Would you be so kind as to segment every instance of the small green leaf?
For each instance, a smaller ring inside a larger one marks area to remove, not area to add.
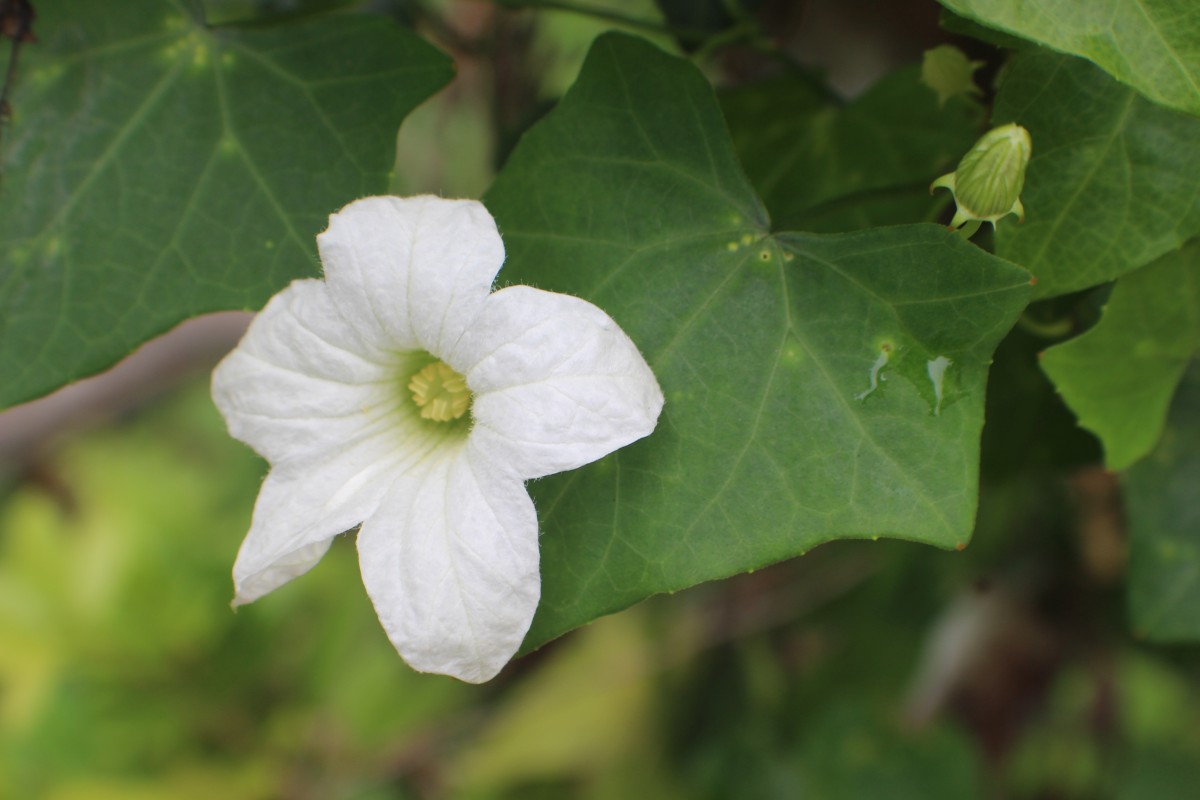
[[[709,85],[693,66],[630,37],[611,35],[598,39],[574,87],[552,113],[527,133],[486,198],[498,220],[509,253],[501,280],[528,283],[589,298],[610,313],[638,343],[663,387],[667,404],[653,436],[582,470],[532,483],[542,528],[543,597],[525,648],[643,598],[782,560],[834,538],[892,536],[949,547],[965,544],[974,523],[984,383],[992,351],[1027,301],[1029,274],[972,246],[941,226],[917,225],[838,235],[770,234],[764,212],[740,170]]]
[[[1038,279],[1036,297],[1049,297],[1099,284],[1146,265],[1200,234],[1200,194],[1196,190],[1196,176],[1200,174],[1200,119],[1156,106],[1085,61],[1044,51],[1018,53],[1001,87],[994,112],[995,122],[1016,122],[1028,129],[1034,145],[1022,199],[1027,217],[1023,225],[1007,219],[997,228],[996,253],[1029,269]]]
[[[1186,641],[1200,639],[1200,509],[1195,497],[1200,481],[1200,369],[1193,363],[1182,381],[1173,401],[1165,432],[1153,453],[1124,474],[1124,484],[1131,545],[1130,568],[1130,604],[1134,629],[1140,635],[1156,641]]]
[[[753,184],[763,198],[778,228],[831,232],[889,224],[932,220],[937,210],[945,207],[945,197],[929,197],[929,182],[952,167],[977,138],[983,114],[977,104],[956,97],[940,108],[936,92],[921,82],[918,69],[913,66],[887,76],[851,104],[841,105],[813,87],[810,77],[797,74],[723,93],[720,97],[737,152]]]
[[[1200,6],[1192,0],[991,0],[939,0],[946,8],[984,25],[1013,33],[1051,48],[1091,60],[1118,79],[1161,105],[1200,115]]]
[[[293,278],[317,273],[314,238],[330,212],[356,197],[386,190],[398,124],[407,112],[449,79],[449,61],[430,46],[385,19],[340,14],[271,28],[204,28],[177,3],[151,0],[105,3],[37,2],[39,42],[23,49],[11,121],[3,138],[4,176],[0,199],[0,407],[28,399],[110,365],[141,343],[195,313],[258,305]]]
[[[1102,440],[1108,468],[1124,469],[1147,454],[1160,438],[1172,397],[1188,364],[1200,351],[1200,241],[1196,241],[1119,280],[1097,326],[1078,337],[1048,350],[1042,360],[1042,366],[1082,424]]]

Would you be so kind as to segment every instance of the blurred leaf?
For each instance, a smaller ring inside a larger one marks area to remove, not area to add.
[[[274,27],[206,28],[176,3],[148,0],[113,3],[80,3],[46,0],[37,3],[39,42],[25,49],[4,144],[4,179],[0,203],[0,407],[27,399],[109,366],[141,343],[194,314],[220,309],[257,306],[293,278],[317,273],[314,238],[331,211],[357,197],[386,190],[400,119],[451,76],[446,58],[412,34],[376,17],[340,15]]]
[[[939,0],[947,8],[987,26],[1010,32],[1060,51],[1087,58],[1120,80],[1158,103],[1200,116],[1200,6],[1192,0],[1049,0]]]
[[[1115,800],[1159,800],[1175,796],[1181,791],[1192,791],[1184,787],[1200,787],[1200,762],[1194,753],[1176,752],[1164,747],[1139,751],[1131,760],[1131,764],[1117,788]]]
[[[194,5],[202,10],[204,20],[210,25],[222,25],[252,22],[274,24],[284,19],[292,19],[326,13],[352,4],[355,0],[195,0]],[[193,0],[184,0],[185,3]]]
[[[687,662],[687,666],[668,688],[663,704],[668,708],[668,755],[675,770],[685,778],[689,797],[695,800],[746,799],[798,796],[795,760],[782,733],[789,727],[783,702],[788,679],[776,655],[763,638],[750,637],[731,643],[723,643]]]
[[[1117,281],[1100,323],[1080,336],[1047,350],[1041,364],[1083,426],[1096,433],[1104,443],[1106,464],[1112,470],[1124,469],[1151,451],[1161,434],[1173,394],[1187,366],[1200,350],[1200,239]]]
[[[982,436],[982,472],[987,479],[1022,476],[1044,478],[1044,470],[1048,468],[1056,472],[1098,462],[1103,456],[1096,438],[1079,426],[1039,362],[1039,354],[1045,350],[1047,340],[1018,325],[998,346],[989,375],[985,413],[986,424]]]
[[[986,370],[995,346],[1029,296],[1027,273],[982,252],[940,226],[910,226],[834,236],[768,233],[766,218],[736,162],[710,88],[695,67],[628,36],[599,38],[577,83],[554,112],[526,135],[486,198],[505,236],[509,259],[500,279],[578,294],[605,307],[642,348],[665,391],[666,407],[654,436],[584,469],[531,485],[545,534],[542,539],[543,594],[526,648],[649,595],[740,572],[802,553],[821,542],[845,537],[894,536],[948,547],[966,543],[974,521],[979,437]]]
[[[996,253],[1027,268],[1037,276],[1036,297],[1048,297],[1099,284],[1132,271],[1181,246],[1187,240],[1200,234],[1200,200],[1195,177],[1200,171],[1200,119],[1154,105],[1085,61],[1044,51],[1030,49],[1015,56],[997,97],[993,118],[996,123],[1017,122],[1029,130],[1034,144],[1023,195],[1026,221],[1002,220],[996,234]]]
[[[596,15],[546,8],[539,9],[533,33],[533,59],[537,65],[536,74],[530,77],[536,81],[539,96],[549,101],[557,101],[576,79],[593,41],[607,31],[622,31],[643,36],[670,53],[678,50],[675,40],[668,32],[662,13],[655,0],[588,0],[587,7],[598,10]],[[536,110],[539,117],[549,107],[540,105]],[[662,33],[647,29],[663,26]],[[641,21],[647,24],[635,24],[629,20]]]
[[[891,800],[966,800],[983,796],[979,761],[968,741],[948,729],[933,729],[918,733],[906,733],[866,711],[859,704],[847,703],[829,710],[810,727],[799,751],[804,764],[805,786],[793,796],[818,797],[828,800],[857,800],[870,797]]]
[[[738,156],[779,228],[827,232],[930,220],[946,203],[944,197],[931,197],[928,184],[952,167],[974,142],[983,117],[981,107],[970,101],[955,97],[939,109],[938,94],[921,81],[919,68],[912,67],[890,74],[849,105],[839,105],[814,86],[808,75],[793,74],[720,94],[720,98]]]
[[[730,27],[741,20],[752,16],[762,4],[764,0],[654,0],[671,27],[681,32],[680,40],[693,49],[702,42],[704,38],[713,36]]]
[[[274,788],[278,778],[260,765],[251,764],[241,767],[200,765],[178,765],[163,777],[157,779],[135,778],[121,779],[96,776],[65,781],[42,796],[45,800],[173,800],[208,800],[219,797],[241,800],[269,800],[278,796]]]
[[[1137,750],[1152,750],[1164,747],[1191,749],[1200,754],[1200,730],[1195,723],[1200,707],[1200,687],[1186,669],[1181,670],[1178,663],[1173,663],[1169,655],[1150,648],[1138,648],[1125,654],[1118,665],[1121,691],[1118,696],[1118,714],[1123,723],[1124,732],[1131,746]]]
[[[1121,760],[1121,773],[1115,796],[1119,800],[1152,800],[1174,796],[1181,788],[1200,785],[1200,728],[1195,724],[1200,711],[1200,698],[1193,672],[1181,668],[1177,659],[1169,660],[1144,649],[1134,656],[1126,658],[1122,667],[1121,718],[1128,721],[1125,730],[1129,745]]]
[[[339,541],[309,578],[261,600],[254,615],[230,611],[230,567],[250,515],[263,463],[227,435],[204,386],[198,386],[148,418],[87,436],[45,459],[41,469],[55,493],[33,483],[18,488],[0,508],[0,787],[14,797],[101,797],[106,790],[123,797],[282,797],[300,780],[317,797],[352,796],[346,788],[390,777],[396,752],[415,732],[453,711],[481,691],[449,679],[415,674],[402,663],[380,628],[360,585],[353,542]]]
[[[653,678],[656,664],[642,616],[632,612],[607,618],[583,631],[549,656],[549,661],[510,690],[451,770],[461,788],[499,788],[530,780],[599,774],[635,751],[652,745]]]
[[[1200,519],[1200,506],[1195,497],[1200,481],[1200,368],[1195,361],[1184,375],[1174,399],[1162,438],[1151,454],[1124,474],[1130,541],[1130,606],[1135,632],[1154,641],[1186,641],[1200,638]]]
[[[1106,754],[1097,739],[1092,722],[1098,715],[1094,708],[1101,688],[1097,685],[1098,670],[1094,664],[1066,663],[1050,684],[1038,710],[1042,724],[1024,732],[1014,743],[1007,768],[1009,795],[1017,797],[1031,797],[1044,793],[1051,796],[1087,798],[1106,795]]]

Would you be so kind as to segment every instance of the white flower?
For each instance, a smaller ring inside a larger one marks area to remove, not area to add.
[[[234,568],[235,605],[251,602],[314,566],[338,534],[359,525],[358,548],[363,581],[385,630],[398,651],[412,667],[480,683],[493,677],[516,652],[532,620],[540,593],[537,516],[523,481],[582,466],[651,433],[663,404],[662,392],[636,346],[605,313],[582,299],[519,285],[490,292],[505,253],[494,222],[481,203],[425,197],[374,197],[357,201],[331,216],[329,228],[317,237],[325,280],[297,280],[269,301],[236,349],[215,369],[212,392],[233,436],[247,443],[271,463]]]

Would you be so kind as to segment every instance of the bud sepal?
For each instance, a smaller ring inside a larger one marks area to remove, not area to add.
[[[999,219],[1014,213],[1023,222],[1025,213],[1020,197],[1031,152],[1031,139],[1027,130],[1014,123],[995,128],[984,135],[960,161],[956,170],[940,177],[931,184],[930,191],[940,188],[947,188],[955,198],[956,212],[950,224],[955,229],[969,223],[989,222],[994,226]]]

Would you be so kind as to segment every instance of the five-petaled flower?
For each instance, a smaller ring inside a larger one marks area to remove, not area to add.
[[[331,217],[328,229],[317,237],[325,278],[295,281],[268,302],[237,347],[213,373],[213,396],[233,436],[247,443],[271,463],[234,568],[235,605],[253,601],[314,566],[338,534],[361,524],[357,541],[362,578],[384,628],[400,654],[416,669],[478,682],[492,678],[516,652],[531,622],[540,594],[537,516],[523,481],[582,466],[651,433],[664,401],[654,376],[632,341],[603,311],[581,299],[522,286],[490,291],[505,254],[495,223],[481,203],[425,197],[359,199]]]

